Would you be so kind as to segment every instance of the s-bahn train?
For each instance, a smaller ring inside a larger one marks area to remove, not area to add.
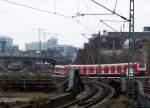
[[[93,77],[97,77],[100,73],[100,77],[101,76],[115,77],[123,75],[126,76],[133,76],[133,71],[135,76],[144,76],[146,73],[147,72],[146,65],[147,64],[143,63],[136,62],[136,64],[135,62],[133,66],[131,62],[130,64],[131,70],[129,67],[129,75],[128,72],[128,63],[124,63],[110,64],[102,64],[99,66],[98,64],[92,65],[56,65],[54,69],[54,73],[58,75],[67,75],[70,69],[78,69],[81,75],[84,76],[88,76],[86,75]]]

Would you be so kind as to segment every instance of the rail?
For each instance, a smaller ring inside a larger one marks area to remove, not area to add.
[[[86,93],[86,95],[81,98],[78,99],[68,103],[58,108],[69,108],[75,106],[81,107],[83,108],[87,108],[92,107],[96,104],[102,101],[109,95],[110,89],[109,87],[104,84],[96,82],[87,82],[86,85],[89,86],[89,90],[90,89],[88,93]]]

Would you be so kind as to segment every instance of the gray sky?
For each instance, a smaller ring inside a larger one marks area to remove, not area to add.
[[[46,32],[53,33],[59,33],[61,34],[57,36],[59,39],[59,43],[62,44],[69,44],[74,45],[80,47],[82,47],[84,42],[88,42],[86,41],[88,40],[81,35],[82,33],[87,34],[90,34],[98,31],[99,30],[103,31],[105,29],[108,31],[112,31],[112,30],[103,24],[99,22],[100,19],[105,20],[103,19],[109,20],[107,19],[118,20],[123,20],[118,17],[114,15],[112,16],[92,16],[76,17],[75,19],[82,23],[84,25],[89,28],[90,29],[88,29],[84,27],[76,21],[75,20],[55,15],[26,8],[9,3],[2,0],[0,0],[0,35],[6,35],[11,36],[14,40],[14,44],[19,44],[20,48],[20,49],[24,49],[24,45],[25,41],[27,43],[39,40],[38,35],[38,28],[45,28]],[[95,4],[92,1],[88,0],[11,0],[9,1],[20,3],[26,5],[44,10],[46,10],[54,13],[54,12],[62,14],[70,17],[76,15],[76,13],[80,12],[81,13],[111,13],[106,10]],[[150,26],[150,7],[149,9],[150,0],[135,0],[135,31],[142,31],[143,26]],[[129,0],[118,0],[116,11],[117,12],[122,15],[128,18],[129,10]],[[106,6],[110,9],[113,10],[115,5],[115,0],[98,0],[96,1]],[[123,23],[105,22],[108,24],[112,26],[117,30],[120,31],[121,26],[122,28]],[[125,31],[129,30],[128,29],[128,24],[126,23],[125,27]],[[51,36],[47,35],[46,35],[46,39],[47,39]],[[89,37],[88,35],[86,36]]]

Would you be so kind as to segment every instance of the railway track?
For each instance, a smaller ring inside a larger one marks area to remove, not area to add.
[[[143,89],[145,94],[150,94],[150,85],[143,85]]]
[[[110,91],[108,87],[109,86],[107,86],[104,84],[96,82],[89,82],[85,84],[89,87],[90,90],[85,94],[87,95],[85,95],[80,98],[66,104],[58,108],[72,108],[76,107],[81,108],[88,108],[92,107],[106,98]]]

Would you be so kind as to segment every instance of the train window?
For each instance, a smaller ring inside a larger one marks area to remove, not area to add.
[[[111,73],[115,73],[115,66],[111,66]]]
[[[96,66],[96,73],[99,73],[99,66]]]
[[[83,66],[81,72],[82,70],[82,74],[86,74],[86,66]]]
[[[104,69],[104,67],[100,66],[100,72],[101,74]]]
[[[99,66],[96,66],[96,73],[99,73]],[[102,66],[100,66],[100,73],[102,73]]]
[[[91,66],[89,68],[89,73],[94,73],[94,68],[95,67]]]
[[[121,73],[122,67],[121,66],[117,66],[117,72],[120,73]]]
[[[141,63],[140,65],[139,63],[139,68],[145,68],[145,64]]]
[[[124,65],[124,73],[128,72],[128,65]]]
[[[104,66],[104,72],[107,73],[109,72],[109,67],[108,66]]]

